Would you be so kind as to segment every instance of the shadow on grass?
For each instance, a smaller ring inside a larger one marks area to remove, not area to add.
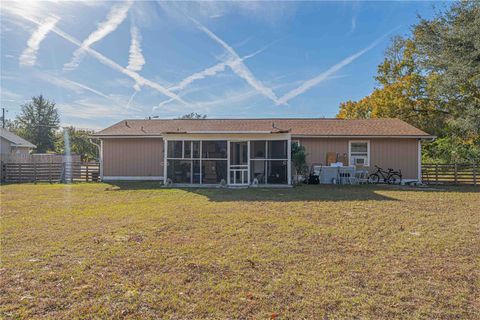
[[[146,190],[179,190],[200,195],[206,197],[211,201],[219,202],[232,201],[256,201],[260,202],[265,201],[285,202],[306,201],[362,201],[373,200],[396,201],[396,199],[385,196],[375,192],[385,188],[377,186],[344,186],[322,185],[304,185],[293,188],[251,188],[233,189],[229,188],[183,187],[163,187],[157,182],[118,182],[109,182],[110,186],[107,191]]]

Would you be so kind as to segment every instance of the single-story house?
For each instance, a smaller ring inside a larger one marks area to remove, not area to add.
[[[307,164],[326,164],[327,156],[334,154],[341,156],[349,165],[362,166],[373,172],[375,165],[385,168],[393,168],[402,170],[404,180],[421,180],[421,141],[435,138],[399,119],[369,119],[365,120],[311,119],[166,119],[124,120],[96,133],[93,137],[100,139],[101,159],[101,177],[104,181],[119,180],[159,180],[170,181],[177,184],[207,185],[218,184],[223,181],[229,185],[249,185],[254,182],[262,185],[292,184],[291,144],[295,142],[305,147],[307,155]]]
[[[24,139],[4,128],[0,128],[0,159],[3,163],[7,161],[14,156],[15,158],[28,157],[32,149],[36,148],[36,146],[28,141]]]

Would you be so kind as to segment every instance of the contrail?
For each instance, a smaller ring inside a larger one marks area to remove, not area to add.
[[[141,44],[141,36],[139,31],[136,25],[132,24],[130,32],[131,32],[131,42],[129,50],[129,60],[128,64],[127,69],[137,72],[142,70],[143,65],[145,64],[145,60],[142,53]]]
[[[278,99],[277,104],[278,105],[286,104],[290,100],[312,88],[328,78],[336,72],[348,65],[354,61],[365,53],[370,50],[376,46],[387,36],[399,28],[399,26],[391,31],[384,35],[380,37],[373,42],[367,47],[352,55],[344,59],[331,67],[326,71],[311,79],[306,81],[301,85],[298,88],[294,89]]]
[[[193,18],[189,19],[194,22],[198,28],[204,32],[212,39],[218,43],[231,55],[232,59],[226,61],[227,64],[235,73],[246,81],[255,89],[260,93],[275,102],[277,102],[277,97],[271,88],[266,87],[265,85],[255,78],[251,71],[245,65],[239,55],[235,52],[233,48],[211,31]]]
[[[37,54],[41,43],[47,35],[54,27],[59,20],[59,18],[52,16],[45,19],[32,34],[27,43],[27,47],[22,53],[19,59],[19,64],[23,66],[31,66],[35,65],[37,58]]]
[[[183,104],[188,105],[189,104],[180,97],[161,85],[145,78],[141,76],[137,73],[133,71],[127,69],[116,63],[95,50],[89,47],[83,49],[89,54],[95,58],[101,63],[113,69],[126,75],[131,78],[137,83],[141,85],[147,86],[156,90],[168,97],[178,101]],[[72,36],[64,32],[60,28],[54,27],[52,31],[61,37],[75,45],[81,48],[81,42]],[[41,22],[32,17],[22,16],[24,18],[38,25],[41,25]],[[14,10],[13,13],[17,14]]]
[[[194,81],[203,79],[207,77],[216,75],[218,73],[223,72],[228,65],[233,62],[226,61],[228,62],[221,62],[211,67],[205,69],[199,72],[197,72],[185,78],[180,82],[178,84],[171,87],[168,89],[175,91],[183,90]],[[255,56],[268,48],[270,44],[250,54],[239,59],[242,61],[244,61]]]
[[[93,44],[99,41],[105,37],[112,32],[116,30],[119,25],[126,19],[128,12],[132,4],[132,1],[128,1],[119,5],[113,6],[107,15],[107,19],[99,24],[97,29],[93,32],[83,41],[81,45],[78,49],[74,51],[72,61],[64,65],[64,70],[73,70],[78,66],[82,59],[85,53],[85,49],[89,47]]]

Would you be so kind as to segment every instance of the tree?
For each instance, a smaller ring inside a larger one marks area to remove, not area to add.
[[[307,173],[308,167],[306,163],[306,159],[307,155],[305,151],[305,147],[297,143],[292,143],[291,146],[291,155],[292,163],[294,166],[297,176],[299,175],[303,175]],[[297,183],[300,181],[296,181]]]
[[[93,131],[83,130],[77,129],[72,126],[63,128],[63,131],[57,134],[56,145],[56,153],[63,154],[65,153],[65,138],[68,137],[70,144],[70,149],[71,153],[77,154],[81,156],[82,161],[88,161],[97,158],[98,150],[97,146],[91,143],[89,137],[94,133]]]
[[[420,23],[413,30],[419,56],[425,58],[419,60],[419,64],[428,72],[435,75],[435,82],[433,88],[435,96],[443,100],[448,101],[449,111],[452,115],[450,123],[457,134],[467,139],[473,138],[480,135],[480,1],[463,1],[452,5],[451,9],[431,20],[421,19]]]
[[[39,153],[44,153],[48,151],[53,151],[55,147],[55,132],[59,127],[59,115],[54,103],[46,99],[41,95],[37,97],[33,97],[31,102],[23,105],[21,108],[21,114],[17,116],[16,121],[17,128],[15,130],[18,135],[24,138],[37,146],[36,151]]]
[[[193,113],[186,114],[178,118],[179,119],[193,119],[197,120],[206,119],[207,117],[207,115],[203,115],[195,112],[191,112]]]
[[[386,52],[384,60],[378,67],[376,79],[379,86],[368,96],[358,101],[349,101],[341,103],[338,118],[371,118],[392,117],[399,118],[430,133],[438,136],[437,142],[426,145],[424,157],[429,160],[452,161],[480,161],[480,44],[480,4],[476,2],[462,2],[454,4],[445,12],[440,12],[432,20],[420,19],[419,23],[413,26],[411,36],[407,38],[395,37]]]

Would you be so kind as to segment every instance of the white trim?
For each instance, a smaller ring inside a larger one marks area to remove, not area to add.
[[[164,144],[164,177],[167,177],[168,167],[167,169],[168,163],[167,157],[168,149],[168,140],[166,139],[165,138],[163,142]]]
[[[421,183],[422,181],[422,163],[421,146],[421,141],[419,138],[418,143],[418,153],[417,157],[418,165],[417,177],[419,182]]]
[[[231,184],[230,173],[230,169],[231,165],[230,160],[231,162],[230,155],[230,145],[231,141],[227,140],[227,184],[229,185]]]
[[[250,154],[251,156],[251,151],[250,140],[248,140],[247,143],[247,159],[248,171],[247,184],[249,185],[253,182],[249,181],[251,180],[251,160]]]
[[[215,137],[199,137],[199,138],[188,136],[179,136],[179,134],[175,134],[176,137],[171,136],[167,138],[170,141],[180,141],[184,140],[197,141],[239,141],[237,142],[244,141],[269,141],[288,140],[289,136],[268,136],[255,138],[247,137],[243,138],[221,137],[223,136]],[[167,139],[166,137],[163,139]]]
[[[266,131],[185,131],[185,134],[275,134],[278,132]],[[168,132],[163,134],[183,134],[181,132],[177,133],[174,132],[170,133],[169,133]],[[279,132],[282,133],[286,133],[284,132]]]
[[[362,139],[381,138],[386,139],[390,138],[395,139],[435,139],[436,137],[437,136],[433,136],[405,135],[401,135],[397,136],[393,135],[300,135],[292,134],[292,138],[294,139],[303,138],[341,138],[358,139]]]
[[[353,163],[351,163],[352,156],[351,153],[351,146],[352,142],[355,143],[367,143],[367,160],[366,164],[364,164],[365,167],[369,167],[370,165],[370,140],[349,140],[348,143],[348,165],[356,165]]]
[[[292,184],[291,169],[291,138],[289,138],[287,142],[287,158],[288,156],[287,165],[288,185],[290,185]]]
[[[199,167],[200,177],[199,184],[202,185],[203,183],[203,164],[202,160],[203,154],[203,145],[202,141],[200,141],[199,146]],[[193,151],[192,153],[192,158],[193,156]],[[192,166],[193,164],[193,159],[192,161]],[[228,144],[227,145],[228,147]]]
[[[103,181],[113,181],[117,180],[128,181],[155,181],[164,180],[164,176],[104,176]]]
[[[104,139],[129,138],[163,138],[168,135],[195,134],[263,134],[275,135],[280,134],[287,134],[283,132],[258,131],[254,131],[248,132],[244,131],[238,132],[233,131],[203,132],[191,132],[185,132],[173,133],[175,132],[152,135],[93,135],[89,137],[93,138]],[[297,134],[291,134],[292,138],[296,139],[303,138],[340,138],[363,139],[378,138],[413,139],[420,139],[427,140],[436,139],[436,136],[426,135],[428,136],[418,135],[397,135],[399,136],[391,135],[319,135]],[[263,138],[253,139],[248,138],[251,140],[264,140]],[[196,140],[191,138],[186,140]],[[214,138],[215,141],[219,139]]]
[[[90,136],[90,138],[103,139],[114,139],[133,138],[163,138],[163,135],[104,135],[106,136],[98,135],[92,135],[94,136]]]
[[[103,158],[104,160],[104,154],[103,149],[104,151],[103,144],[103,140],[100,140],[100,178],[103,182],[104,178],[104,163]]]

